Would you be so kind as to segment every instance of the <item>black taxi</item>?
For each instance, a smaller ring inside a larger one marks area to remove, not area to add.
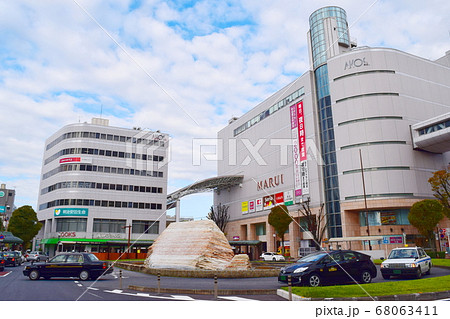
[[[32,280],[36,280],[42,277],[49,280],[52,277],[77,277],[81,280],[96,279],[101,276],[111,273],[113,271],[113,267],[109,266],[107,262],[101,261],[92,253],[60,253],[46,262],[37,262],[25,267],[23,274]]]

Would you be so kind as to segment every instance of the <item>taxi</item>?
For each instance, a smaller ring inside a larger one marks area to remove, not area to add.
[[[37,280],[42,277],[49,280],[52,277],[77,277],[81,280],[96,279],[101,276],[111,273],[113,271],[113,267],[109,266],[107,262],[101,261],[92,253],[61,253],[52,258],[47,262],[37,262],[25,267],[23,274],[33,280]]]
[[[431,271],[432,265],[431,259],[421,247],[402,247],[393,249],[386,260],[382,259],[381,269],[382,277],[389,280],[391,276],[413,276],[417,278],[421,278],[423,274],[429,275]]]

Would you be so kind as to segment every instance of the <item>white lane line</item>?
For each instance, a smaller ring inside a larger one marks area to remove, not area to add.
[[[0,275],[0,277],[5,277],[11,273],[11,271],[8,272],[2,275]]]
[[[77,284],[77,286],[82,287],[84,286],[81,284]]]
[[[124,290],[115,289],[111,291],[108,290],[104,290],[104,292],[131,296],[159,299],[179,300],[190,301],[196,300],[188,296],[180,295],[173,296],[175,295],[170,295],[165,297],[161,296],[153,296],[148,294],[142,293],[127,293],[122,291]]]
[[[256,300],[245,298],[234,296],[221,296],[217,297],[220,299],[224,299],[234,301],[256,301]]]
[[[94,290],[94,291],[98,291],[100,289],[92,287],[87,287],[87,289]]]

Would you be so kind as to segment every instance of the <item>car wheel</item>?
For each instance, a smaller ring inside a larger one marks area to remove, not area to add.
[[[36,261],[39,262],[40,262],[40,258],[37,258]]]
[[[418,266],[418,270],[415,276],[417,279],[420,279],[422,276],[421,268],[419,267]]]
[[[320,276],[316,274],[313,274],[309,276],[307,282],[308,286],[313,287],[315,287],[320,286],[321,282],[321,280]]]
[[[89,279],[89,272],[86,270],[82,270],[79,275],[80,280],[84,281],[88,279]]]
[[[32,270],[29,274],[29,278],[32,280],[38,280],[40,278],[40,274],[38,270]]]
[[[275,256],[272,260],[272,261],[276,261],[276,260]]]
[[[382,274],[383,279],[387,280],[390,279],[391,276],[390,275]]]
[[[370,272],[366,270],[364,271],[363,271],[360,277],[361,281],[361,283],[366,284],[371,282],[372,280],[372,276]]]

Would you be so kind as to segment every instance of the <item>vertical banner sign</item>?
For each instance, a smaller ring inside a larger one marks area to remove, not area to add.
[[[287,206],[293,205],[294,203],[294,194],[292,190],[289,190],[284,192],[284,204]]]
[[[303,106],[303,100],[296,104],[296,113],[298,124],[297,126],[298,130],[298,135],[300,158],[300,166],[301,186],[301,190],[303,196],[309,194],[309,183],[307,163],[307,155],[306,138],[304,117]]]
[[[262,211],[263,209],[263,200],[262,198],[258,198],[257,200],[256,198],[256,211]]]
[[[247,214],[248,212],[248,201],[243,201],[245,202],[242,202],[241,210],[242,214]]]
[[[251,213],[256,212],[256,205],[255,200],[250,200],[248,203],[249,212]]]
[[[302,196],[301,182],[301,178],[300,155],[300,149],[298,131],[297,105],[292,105],[290,108],[291,132],[293,143],[293,160],[294,178],[295,196]]]

